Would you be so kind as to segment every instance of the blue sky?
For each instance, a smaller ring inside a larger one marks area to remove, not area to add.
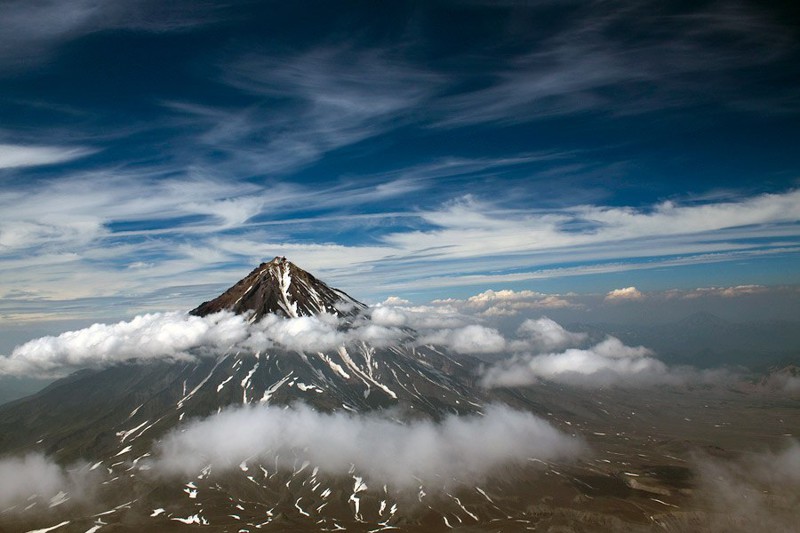
[[[800,271],[800,25],[790,3],[738,2],[252,2],[60,1],[18,0],[0,4],[0,321],[7,326],[36,320],[123,317],[143,311],[188,308],[216,295],[262,261],[280,254],[359,298],[376,302],[392,294],[414,301],[473,295],[489,289],[598,294],[633,285],[644,291],[744,285],[788,286],[797,284]]]

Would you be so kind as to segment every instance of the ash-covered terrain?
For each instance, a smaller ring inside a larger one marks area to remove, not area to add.
[[[455,314],[391,305],[369,307],[321,281],[282,257],[262,264],[225,293],[187,313],[160,313],[30,341],[2,360],[0,367],[7,374],[35,373],[63,377],[35,395],[0,406],[0,531],[383,531],[794,531],[800,502],[800,398],[795,367],[784,367],[758,379],[725,371],[668,366],[647,348],[565,329],[549,319],[526,320],[511,340],[485,325],[465,323]],[[477,358],[492,351],[507,357]]]

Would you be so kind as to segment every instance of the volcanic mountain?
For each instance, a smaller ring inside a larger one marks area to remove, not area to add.
[[[251,350],[232,348],[219,354],[196,354],[194,361],[120,365],[98,371],[85,370],[56,382],[34,396],[0,407],[0,452],[30,449],[34,435],[41,449],[70,460],[84,455],[103,456],[125,447],[114,436],[131,425],[141,427],[135,438],[126,438],[124,443],[145,449],[150,442],[186,418],[203,417],[231,405],[246,404],[289,405],[299,400],[323,412],[370,410],[389,407],[413,415],[422,413],[437,419],[449,413],[471,413],[483,403],[481,389],[474,386],[477,361],[463,357],[455,358],[434,346],[416,346],[411,329],[403,332],[405,342],[378,347],[357,339],[327,351],[305,352],[274,346]],[[197,307],[190,314],[204,316],[222,311],[235,312],[253,322],[271,313],[287,320],[335,320],[344,333],[359,319],[366,306],[339,290],[334,289],[282,257],[262,264],[220,296]]]
[[[96,468],[102,466],[113,479],[130,478],[127,483],[134,483],[136,462],[151,455],[155,444],[166,434],[190,420],[197,420],[238,405],[289,406],[300,402],[321,413],[349,413],[391,410],[395,419],[441,419],[447,415],[477,413],[485,403],[483,390],[475,385],[478,362],[467,357],[456,358],[434,346],[418,346],[414,341],[414,331],[404,328],[398,343],[376,346],[357,337],[330,350],[305,352],[268,344],[262,349],[231,348],[221,353],[197,353],[192,361],[131,362],[100,370],[83,370],[56,382],[35,395],[0,407],[0,453],[24,453],[36,450],[60,461],[91,460]],[[237,313],[252,323],[271,315],[277,321],[297,321],[297,327],[318,321],[334,322],[343,334],[369,321],[366,306],[339,290],[331,287],[282,257],[261,265],[221,295],[193,309],[190,314],[207,318],[217,312]],[[173,509],[157,520],[148,520],[148,528],[177,527],[171,517],[193,515],[195,500],[187,510],[184,503],[162,496],[160,488],[139,499],[142,513],[173,505]],[[233,505],[216,503],[213,511],[207,508],[205,517],[247,514]],[[336,515],[354,516],[346,499],[328,509]],[[252,489],[231,480],[227,490],[240,496]],[[288,479],[281,473],[279,485],[263,485],[262,490],[277,491]],[[305,490],[307,499],[319,499],[319,495]],[[90,525],[83,517],[79,523]]]
[[[240,314],[252,313],[251,321],[256,321],[271,313],[287,317],[310,316],[322,313],[330,313],[337,316],[341,315],[354,316],[365,309],[365,305],[357,301],[342,291],[330,287],[307,272],[290,262],[284,257],[276,257],[271,262],[261,264],[248,275],[215,299],[205,302],[190,312],[194,315],[204,316],[223,310],[228,310]]]
[[[39,479],[38,489],[11,503],[0,489],[0,532],[79,533],[204,530],[217,532],[296,531],[520,531],[524,530],[603,531],[701,530],[695,522],[703,515],[682,510],[692,508],[689,442],[736,442],[767,431],[784,433],[797,418],[788,407],[773,417],[774,401],[765,397],[763,411],[749,395],[717,396],[718,392],[651,389],[642,397],[612,388],[587,391],[544,381],[528,387],[485,389],[478,385],[481,362],[420,341],[414,329],[397,327],[391,339],[371,337],[374,311],[280,256],[260,266],[221,295],[180,316],[189,324],[229,323],[256,332],[247,344],[232,343],[227,349],[196,349],[180,358],[154,361],[133,360],[98,370],[83,370],[57,381],[35,395],[0,406],[0,476],[15,475],[2,461],[16,454],[22,487]],[[228,456],[195,455],[192,464],[181,461],[188,448],[203,448],[205,438],[222,450],[239,450],[239,440],[255,440],[258,450],[232,462]],[[275,332],[310,333],[321,328],[337,341],[312,350],[278,342]],[[591,443],[595,457],[563,461],[558,453],[585,439]],[[513,463],[493,463],[491,476],[477,475],[480,459],[519,449]],[[405,484],[373,480],[374,470],[405,474]],[[163,455],[168,451],[184,470],[168,472]],[[43,494],[41,480],[67,486],[56,493]],[[196,429],[221,420],[228,424],[210,435]],[[264,431],[264,419],[280,422]]]

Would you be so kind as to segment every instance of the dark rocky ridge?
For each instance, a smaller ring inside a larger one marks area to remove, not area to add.
[[[252,318],[255,322],[268,314],[272,313],[288,317],[309,316],[321,313],[328,313],[340,316],[351,316],[366,308],[364,304],[354,299],[344,292],[329,286],[283,257],[275,257],[271,262],[261,264],[248,275],[215,299],[203,303],[191,311],[193,315],[204,316],[227,309],[237,314],[254,313]]]

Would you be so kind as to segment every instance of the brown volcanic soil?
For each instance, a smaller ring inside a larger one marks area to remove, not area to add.
[[[0,516],[0,531],[26,531],[72,520],[62,531],[86,531],[97,522],[90,514],[109,512],[101,517],[107,524],[98,531],[187,531],[201,528],[207,531],[323,531],[343,527],[350,531],[371,531],[383,529],[380,503],[386,499],[399,505],[397,517],[389,523],[395,530],[415,532],[452,531],[473,532],[542,531],[565,532],[642,531],[754,531],[752,523],[721,506],[699,477],[698,464],[709,459],[727,464],[754,453],[783,447],[800,425],[800,401],[773,394],[742,394],[731,390],[659,388],[643,390],[618,389],[588,390],[543,383],[531,388],[497,391],[512,405],[531,407],[562,430],[583,437],[591,451],[575,462],[543,462],[531,457],[523,467],[505,467],[475,486],[456,486],[437,494],[387,494],[376,485],[361,493],[361,519],[354,519],[351,478],[317,477],[326,486],[334,492],[323,512],[306,517],[295,506],[310,512],[325,501],[311,489],[308,473],[277,472],[273,478],[244,480],[241,472],[220,473],[195,481],[200,495],[190,500],[184,490],[186,479],[169,484],[138,479],[118,480],[113,503],[97,503],[90,509],[63,506],[23,521],[8,515]],[[763,505],[790,522],[797,512],[790,495],[765,494]],[[173,518],[185,518],[200,512],[211,526],[186,525]],[[166,508],[162,516],[149,517],[156,508]],[[112,508],[136,498],[130,507]],[[242,507],[231,513],[232,502]]]

